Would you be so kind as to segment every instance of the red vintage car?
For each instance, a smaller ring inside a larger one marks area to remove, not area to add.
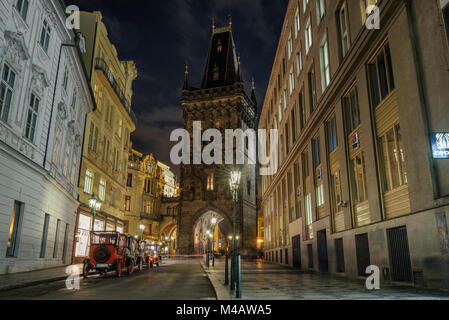
[[[117,232],[107,231],[96,231],[91,232],[90,241],[89,257],[84,260],[83,265],[83,277],[85,278],[93,271],[96,273],[104,274],[110,271],[115,271],[117,277],[121,277],[123,268],[128,268],[128,274],[132,274],[133,270],[134,262],[129,253],[130,252],[129,248],[130,242],[128,237]]]

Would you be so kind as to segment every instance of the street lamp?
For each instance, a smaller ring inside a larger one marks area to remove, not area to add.
[[[90,209],[92,210],[93,216],[92,229],[94,232],[96,214],[99,209],[100,211],[101,206],[101,202],[99,201],[98,200],[94,194],[92,194],[91,198],[88,199]]]
[[[141,224],[140,223],[141,236],[141,240],[143,240],[143,234],[145,227],[145,225]]]
[[[215,254],[214,256],[215,246],[215,231],[217,220],[217,218],[216,217],[212,217],[211,221],[212,225],[212,237],[213,235],[212,242],[212,266],[214,266]]]
[[[234,210],[233,231],[233,236],[236,235],[236,209],[238,197],[238,191],[241,175],[240,171],[232,171],[230,175],[229,184],[230,182],[230,189],[232,193],[233,199]],[[235,236],[234,236],[233,253],[231,264],[231,290],[234,290],[235,286],[236,266],[236,262],[237,240]]]

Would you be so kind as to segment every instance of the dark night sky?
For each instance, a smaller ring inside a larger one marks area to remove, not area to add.
[[[234,40],[241,59],[243,74],[248,90],[251,77],[255,77],[256,93],[260,108],[263,101],[273,62],[288,0],[169,0],[165,1],[145,0],[66,0],[66,5],[75,4],[83,11],[102,11],[111,42],[116,46],[120,60],[134,60],[138,71],[138,78],[134,81],[132,107],[138,118],[138,126],[132,137],[133,144],[136,149],[145,153],[152,153],[160,160],[171,166],[169,134],[172,130],[183,127],[180,99],[186,60],[189,64],[189,79],[192,86],[200,86],[211,34],[211,16],[215,17],[217,28],[228,24],[227,14],[232,14]]]

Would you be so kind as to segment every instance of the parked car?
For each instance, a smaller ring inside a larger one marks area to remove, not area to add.
[[[86,278],[92,270],[93,271],[102,274],[115,270],[117,277],[121,277],[123,268],[126,267],[127,257],[127,244],[128,242],[127,237],[117,232],[108,231],[106,232],[93,231],[90,235],[90,242],[89,257],[84,260],[83,265],[83,277]]]
[[[128,275],[132,274],[134,270],[134,266],[136,266],[136,262],[138,254],[138,244],[137,240],[133,237],[131,236],[127,236],[127,238],[125,248],[125,262],[127,269]]]
[[[142,242],[141,244],[143,248],[144,259],[144,263],[148,268],[152,268],[154,265],[159,266],[161,262],[160,260],[160,256],[156,255],[158,253],[153,250],[154,246],[147,243]]]

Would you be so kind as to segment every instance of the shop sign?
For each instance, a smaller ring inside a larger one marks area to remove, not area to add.
[[[431,139],[433,158],[436,159],[449,159],[449,132],[440,132],[438,133],[431,133]]]

